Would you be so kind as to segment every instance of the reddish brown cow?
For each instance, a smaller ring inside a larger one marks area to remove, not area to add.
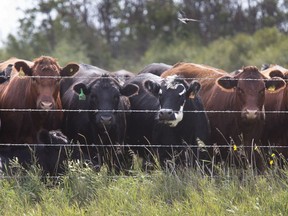
[[[288,155],[288,116],[286,112],[288,111],[288,88],[287,84],[288,74],[288,69],[282,67],[278,65],[268,65],[270,66],[261,72],[268,77],[280,77],[285,79],[286,83],[285,87],[278,90],[272,87],[266,91],[265,99],[266,121],[265,127],[262,140],[268,145],[273,146],[287,146],[287,148],[281,147],[283,148],[272,148],[271,150],[282,154],[287,161]]]
[[[264,121],[265,115],[264,110],[265,88],[269,89],[270,86],[274,86],[277,90],[286,84],[283,82],[266,79],[266,77],[260,73],[256,67],[244,67],[242,71],[233,76],[222,70],[203,65],[188,63],[180,63],[175,65],[172,69],[168,70],[162,74],[162,78],[173,74],[181,75],[186,78],[195,78],[199,79],[201,86],[200,95],[202,99],[210,121],[211,129],[212,143],[216,143],[219,145],[224,145],[231,144],[231,139],[233,140],[232,144],[249,146],[260,139],[264,125]],[[221,150],[221,155],[225,158],[227,158],[229,149],[220,148]],[[250,160],[251,148],[247,147],[244,152]]]
[[[0,143],[36,143],[36,134],[39,129],[44,128],[48,130],[60,128],[62,113],[57,111],[53,112],[47,112],[48,110],[62,109],[59,93],[59,82],[61,77],[73,75],[80,67],[76,64],[69,64],[63,68],[60,67],[54,58],[43,56],[31,62],[19,59],[13,58],[1,63],[0,68],[1,71],[10,64],[13,64],[13,67],[10,80],[0,85],[0,109],[32,109],[31,112],[25,111],[2,111],[0,115],[2,125],[0,137]],[[33,111],[35,109],[41,110],[39,111]]]

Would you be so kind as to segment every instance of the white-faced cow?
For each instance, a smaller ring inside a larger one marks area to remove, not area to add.
[[[201,84],[195,80],[190,83],[186,82],[182,77],[175,75],[173,76],[169,76],[162,80],[159,95],[160,108],[156,118],[158,122],[154,128],[152,144],[160,145],[160,148],[156,148],[161,163],[167,160],[177,159],[177,154],[179,159],[177,163],[187,163],[187,158],[185,159],[185,153],[189,145],[193,153],[192,155],[195,160],[198,144],[208,143],[210,138],[210,125],[201,99],[198,93]],[[191,159],[189,163],[193,162]]]

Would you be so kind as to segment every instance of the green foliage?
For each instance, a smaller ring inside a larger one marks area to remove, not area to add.
[[[170,64],[173,64],[180,61],[199,63],[209,65],[223,69],[229,72],[236,70],[244,66],[253,65],[260,68],[264,63],[278,64],[288,68],[287,52],[286,52],[288,41],[286,34],[281,32],[275,28],[264,28],[251,35],[240,33],[232,37],[223,37],[216,40],[205,46],[201,45],[196,41],[187,41],[183,40],[181,41],[175,40],[172,44],[166,45],[157,39],[146,52],[141,61],[143,66],[152,62],[162,62]]]
[[[231,71],[248,64],[257,65],[268,62],[287,65],[287,54],[285,56],[287,27],[287,3],[273,0],[262,0],[253,3],[249,1],[245,3],[233,0],[209,1],[191,0],[176,1],[172,0],[166,1],[135,1],[123,0],[119,1],[113,0],[104,1],[80,0],[44,0],[33,2],[30,8],[25,10],[25,17],[19,21],[20,28],[7,38],[5,46],[0,52],[0,57],[4,59],[13,56],[26,59],[32,59],[41,55],[49,55],[57,57],[61,64],[71,61],[80,61],[113,71],[123,69],[136,72],[146,65],[155,62],[161,62],[173,64],[179,61],[202,63],[225,69]],[[179,21],[180,17],[185,18],[192,18],[199,21],[185,24]]]
[[[79,40],[75,39],[69,41],[65,39],[63,39],[58,42],[57,43],[56,47],[52,53],[50,55],[59,60],[60,65],[64,65],[63,66],[70,62],[74,62],[90,64],[90,60],[87,56],[85,52],[85,47]]]

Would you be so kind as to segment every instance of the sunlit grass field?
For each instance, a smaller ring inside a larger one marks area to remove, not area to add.
[[[116,175],[107,171],[105,167],[96,172],[84,164],[77,162],[69,162],[66,173],[58,177],[43,178],[40,168],[33,164],[27,172],[14,161],[15,173],[9,176],[3,175],[0,180],[0,215],[82,215],[174,215],[283,215],[288,215],[288,170],[280,169],[276,166],[267,169],[264,174],[258,175],[252,170],[231,168],[223,170],[212,177],[195,168],[171,169],[158,168],[148,172],[142,171],[136,168],[131,170],[130,174],[120,174]]]

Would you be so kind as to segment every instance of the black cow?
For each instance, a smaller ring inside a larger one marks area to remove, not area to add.
[[[122,69],[114,72],[111,72],[111,75],[115,77],[124,82],[125,82],[134,77],[135,77],[135,74],[129,71]]]
[[[148,151],[146,151],[145,145],[150,145],[152,141],[152,136],[156,113],[160,107],[158,97],[158,93],[160,85],[162,79],[158,76],[148,73],[144,73],[136,76],[130,79],[126,83],[126,85],[133,84],[137,85],[139,88],[138,94],[129,97],[132,112],[129,116],[127,124],[127,130],[126,143],[133,146],[130,148],[138,155],[143,158],[150,155]],[[139,146],[137,149],[136,145]]]
[[[209,143],[210,133],[210,127],[207,115],[206,115],[202,101],[198,93],[200,86],[199,82],[195,80],[189,84],[182,78],[175,75],[163,79],[159,93],[160,110],[158,112],[157,118],[158,122],[154,128],[153,139],[153,144],[166,146],[162,148],[156,149],[159,156],[160,163],[162,163],[166,160],[177,159],[178,162],[187,162],[192,163],[191,157],[188,162],[184,152],[188,149],[184,145],[193,145],[192,152],[191,156],[196,156],[197,150],[197,146]]]
[[[164,63],[152,63],[148,65],[143,68],[138,74],[149,73],[159,76],[161,76],[162,73],[167,70],[171,68],[172,68],[172,66]]]
[[[92,155],[90,157],[97,159],[98,153],[100,154],[99,162],[101,165],[104,161],[111,168],[120,168],[120,162],[117,158],[123,156],[119,154],[119,148],[114,148],[110,145],[115,145],[123,146],[126,133],[126,112],[130,107],[129,101],[127,97],[137,93],[138,89],[137,85],[129,84],[124,87],[119,84],[118,80],[111,76],[106,74],[99,77],[94,77],[86,79],[84,76],[74,80],[74,84],[70,86],[62,96],[63,109],[71,110],[64,113],[64,121],[63,130],[70,140],[84,144],[89,144],[89,148],[84,146],[82,150]],[[90,144],[96,144],[98,151]],[[84,110],[78,112],[74,110]]]
[[[1,160],[0,165],[2,171],[9,172],[13,170],[13,166],[10,170],[10,161],[14,159],[18,161],[24,168],[28,168],[33,164],[38,164],[43,170],[44,174],[56,175],[60,173],[63,173],[64,169],[63,162],[68,159],[68,156],[64,150],[63,146],[69,144],[67,137],[59,130],[54,130],[50,131],[42,129],[38,133],[37,139],[39,144],[33,145],[25,145],[16,147],[12,147],[7,150],[2,150],[0,153],[0,158]]]

